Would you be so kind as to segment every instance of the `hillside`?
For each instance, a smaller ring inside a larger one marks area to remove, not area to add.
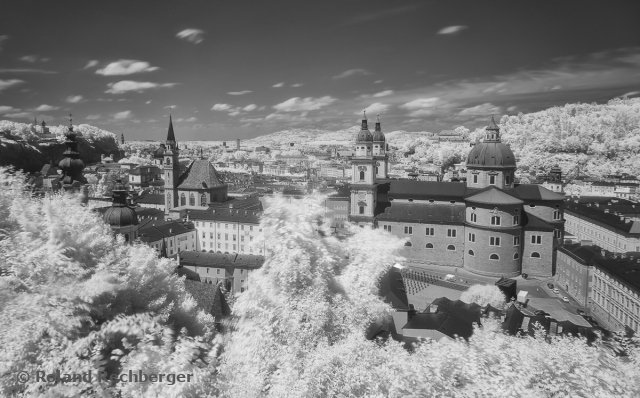
[[[0,120],[0,166],[12,166],[30,172],[38,171],[45,164],[51,161],[56,162],[63,158],[64,144],[64,134],[69,127],[62,125],[50,127],[50,134],[56,137],[43,141],[38,134],[32,131],[32,124],[18,123],[5,120]],[[115,154],[118,158],[119,150],[115,134],[87,124],[82,124],[73,127],[78,133],[78,148],[84,162],[88,164],[100,161],[101,155]]]

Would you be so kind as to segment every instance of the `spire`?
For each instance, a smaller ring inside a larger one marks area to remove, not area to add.
[[[366,110],[363,110],[363,117],[361,125],[361,130],[368,130],[368,123],[366,114]]]
[[[379,114],[377,114],[377,120],[375,126],[375,131],[377,132],[381,132],[381,126]]]
[[[171,146],[175,148],[176,141],[175,138],[173,126],[172,121],[172,116],[170,113],[170,119],[166,141],[168,146]]]
[[[73,132],[72,115],[70,112],[69,117],[69,125],[68,130],[69,132]]]
[[[82,173],[84,166],[84,162],[80,159],[80,155],[78,151],[78,145],[76,133],[73,130],[72,118],[70,113],[69,118],[69,125],[67,133],[65,134],[66,138],[65,144],[66,148],[63,153],[64,157],[59,163],[59,167],[62,171],[62,183],[66,190],[87,183]]]
[[[36,118],[34,115],[34,118],[33,125],[36,126],[38,125],[38,123]]]
[[[117,179],[115,184],[112,190],[112,207],[128,207],[127,200],[127,192],[126,188],[121,179]]]

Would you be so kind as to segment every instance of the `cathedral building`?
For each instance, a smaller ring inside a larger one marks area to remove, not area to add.
[[[537,185],[515,183],[516,160],[509,146],[501,142],[499,129],[492,118],[484,139],[472,148],[467,159],[467,182],[447,182],[389,179],[387,175],[388,165],[385,138],[378,121],[373,134],[369,131],[365,117],[355,143],[356,153],[352,160],[353,174],[351,184],[350,221],[374,226],[406,239],[401,255],[418,267],[422,264],[456,266],[479,275],[512,277],[523,274],[548,278],[555,273],[556,249],[562,241],[564,228],[563,211],[564,196]]]

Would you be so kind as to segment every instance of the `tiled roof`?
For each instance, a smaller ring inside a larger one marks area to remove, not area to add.
[[[524,213],[524,229],[527,231],[542,231],[553,232],[555,228],[550,224],[540,218],[528,213]]]
[[[155,194],[147,193],[135,199],[136,204],[137,203],[150,204],[165,204],[164,197],[162,194]]]
[[[202,220],[224,222],[234,222],[254,224],[259,224],[260,222],[261,211],[254,210],[222,208],[212,208],[205,210],[195,210],[193,209],[187,210],[187,214],[190,220],[200,221]]]
[[[595,223],[615,232],[627,235],[640,235],[640,222],[636,221],[631,221],[625,222],[624,217],[621,221],[621,216],[605,212],[594,206],[587,206],[586,204],[578,203],[571,201],[567,201],[565,205],[565,212],[583,218],[588,219],[588,221]]]
[[[192,266],[219,268],[226,268],[231,267],[235,268],[252,269],[260,268],[264,262],[264,256],[241,254],[230,254],[214,253],[191,251],[184,251],[180,253],[180,265],[185,266],[185,265]]]
[[[178,189],[207,189],[225,185],[220,180],[214,167],[207,159],[198,159],[198,160],[194,160],[182,177],[183,181],[179,184]]]
[[[563,195],[552,191],[539,185],[533,184],[516,184],[514,190],[515,196],[523,200],[528,201],[560,201],[565,200],[566,197]]]
[[[431,199],[436,200],[462,200],[467,193],[469,193],[464,183],[406,180],[389,180],[390,188],[388,193],[389,198],[404,199],[427,200]]]
[[[154,221],[139,230],[139,236],[141,241],[146,242],[154,242],[164,238],[167,238],[187,233],[194,230],[193,224],[189,223],[184,223],[177,221]]]
[[[389,221],[419,223],[440,224],[463,224],[465,220],[465,205],[461,203],[455,204],[435,204],[413,203],[397,203],[391,202],[391,206],[387,207],[383,212],[376,216],[376,219],[380,221]]]
[[[615,257],[607,252],[604,256],[602,254],[602,250],[596,246],[586,246],[578,244],[566,245],[559,249],[561,251],[582,263],[582,264],[593,265],[626,284],[640,295],[640,264],[637,256],[631,257],[625,254],[625,259],[621,256]]]
[[[492,186],[487,189],[481,191],[465,198],[466,201],[483,204],[510,205],[518,205],[523,204],[523,201],[511,195],[504,191]]]

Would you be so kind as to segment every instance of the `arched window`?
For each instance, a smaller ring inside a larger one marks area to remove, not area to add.
[[[491,260],[499,260],[499,256],[498,255],[494,253],[495,254],[491,254],[490,257]]]
[[[454,245],[448,245],[447,248],[447,250],[451,251],[455,251],[456,249]]]
[[[195,195],[192,191],[192,193],[190,193],[189,201],[189,205],[191,206],[195,206]]]
[[[514,253],[513,259],[515,260],[519,259],[519,255],[516,251],[516,253]]]
[[[471,217],[471,222],[477,222],[477,214],[475,213],[471,213],[470,219]]]
[[[360,180],[364,180],[365,178],[365,173],[364,171],[360,171]]]
[[[186,204],[186,197],[184,193],[181,193],[180,200],[180,206],[185,206]]]
[[[434,247],[432,243],[427,243],[426,246],[427,249],[433,249]]]
[[[406,241],[408,242],[405,242],[404,246],[409,247],[413,246],[412,245],[412,243],[410,241]]]
[[[475,255],[473,250],[468,250],[468,254],[471,256],[474,256]]]
[[[539,253],[537,252],[532,252],[531,255],[532,258],[539,258],[541,257]]]
[[[200,201],[200,206],[205,206],[207,205],[207,201],[206,194],[202,193],[204,194],[201,194]]]

